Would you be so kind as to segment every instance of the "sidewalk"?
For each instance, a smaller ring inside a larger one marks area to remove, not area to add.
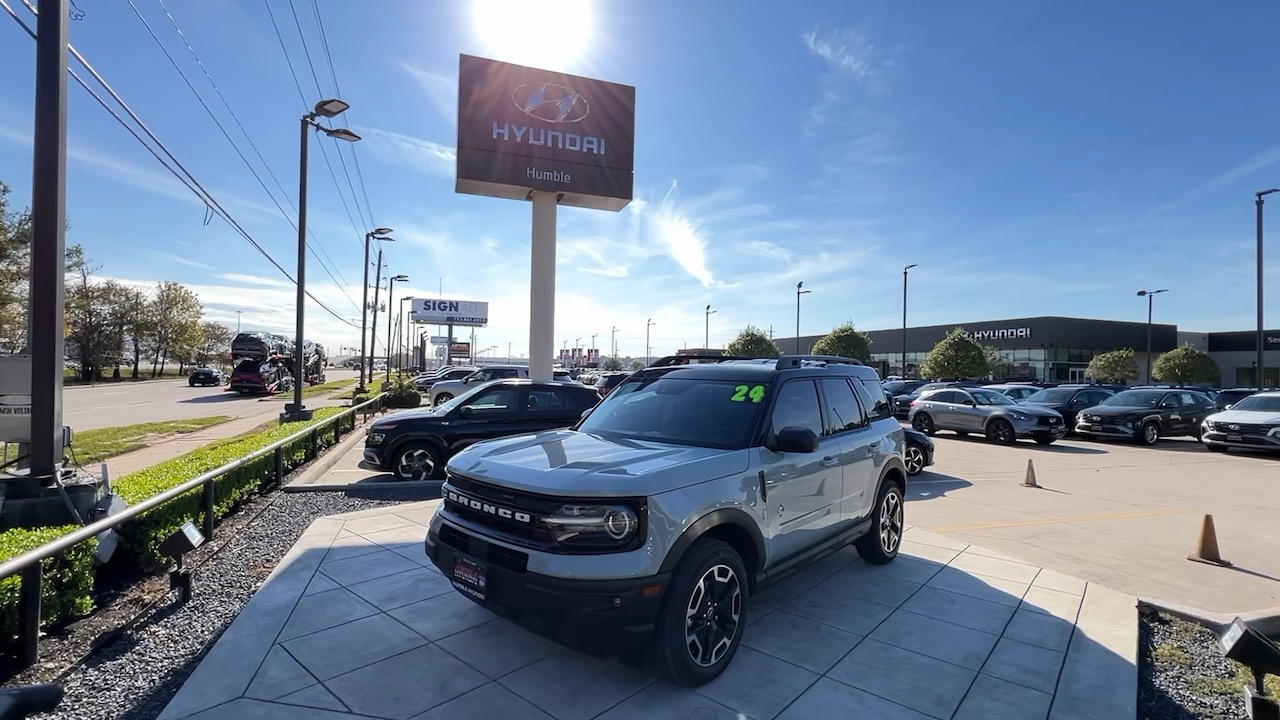
[[[890,720],[1076,720],[1082,718],[1134,718],[1136,710],[1138,644],[1136,598],[913,527],[907,529],[900,557],[887,566],[868,566],[848,547],[753,597],[741,647],[726,673],[697,690],[684,688],[619,663],[582,656],[511,625],[459,594],[423,554],[425,528],[438,500],[392,506],[318,519],[311,525],[201,662],[160,716],[161,720],[394,718],[420,720],[478,720],[500,716],[548,720],[620,720],[625,718],[812,719],[863,717]]]
[[[175,436],[156,444],[110,458],[105,461],[112,477],[117,478],[180,456],[215,441],[229,438],[249,432],[260,426],[277,418],[284,408],[284,402],[263,399],[259,404],[261,408],[243,416],[196,432]],[[307,407],[315,408],[346,405],[348,401],[329,396],[307,398]],[[97,467],[88,469],[96,472]]]

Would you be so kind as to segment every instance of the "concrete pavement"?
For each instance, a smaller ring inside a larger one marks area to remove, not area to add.
[[[1000,551],[1029,563],[1051,567],[1135,596],[1156,597],[1218,612],[1235,613],[1280,606],[1280,524],[1274,520],[1280,504],[1280,457],[1245,453],[1211,454],[1193,440],[1170,439],[1148,448],[1127,443],[1063,440],[1045,448],[1023,441],[1012,447],[994,446],[980,439],[962,439],[944,432],[936,435],[937,463],[910,485],[908,516],[918,526]],[[1231,569],[1191,562],[1185,557],[1194,550],[1205,513],[1213,514],[1223,557],[1235,564]],[[1033,460],[1040,490],[1021,487],[1028,460]]]
[[[913,527],[907,530],[900,558],[886,566],[866,566],[849,547],[754,597],[742,645],[724,676],[696,690],[681,688],[640,670],[574,653],[495,617],[454,590],[423,553],[424,529],[438,501],[398,505],[325,518],[314,522],[195,670],[161,715],[161,720],[389,718],[423,720],[466,720],[499,717],[569,720],[644,718],[795,720],[860,717],[906,720],[1063,720],[1134,717],[1137,685],[1137,621],[1135,598]]]
[[[91,386],[71,386],[64,390],[64,423],[77,431],[131,424],[223,415],[239,418],[261,413],[263,406],[271,401],[259,402],[260,398],[225,391],[225,387],[189,387],[184,379],[99,384]],[[328,381],[356,378],[358,372],[344,369],[329,369],[326,373]]]

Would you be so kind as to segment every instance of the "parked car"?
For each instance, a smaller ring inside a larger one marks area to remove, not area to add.
[[[905,419],[909,418],[911,406],[913,402],[927,392],[939,389],[955,387],[979,387],[984,383],[977,381],[948,381],[944,382],[931,382],[923,384],[907,395],[898,395],[893,398],[893,407],[895,416]]]
[[[1077,415],[1076,433],[1086,437],[1107,437],[1131,439],[1148,446],[1156,444],[1161,437],[1186,436],[1200,437],[1203,420],[1216,411],[1214,403],[1206,394],[1187,389],[1132,389],[1118,393],[1096,406],[1079,411]]]
[[[904,429],[906,445],[904,451],[904,463],[908,476],[914,476],[920,474],[927,467],[934,464],[935,445],[932,439],[927,435],[913,429]]]
[[[537,383],[519,379],[503,379],[476,386],[440,406],[397,412],[378,419],[367,430],[363,457],[366,462],[403,480],[421,480],[439,477],[447,461],[463,448],[480,441],[573,426],[598,399],[591,389],[572,382]]]
[[[624,372],[610,372],[599,377],[594,385],[595,389],[601,398],[605,397],[615,388],[628,378],[631,374]]]
[[[463,450],[449,462],[440,507],[430,520],[425,553],[459,592],[490,610],[564,643],[602,655],[652,656],[658,669],[681,685],[700,686],[717,678],[732,662],[754,609],[753,595],[781,576],[852,543],[865,561],[884,565],[897,557],[905,525],[904,431],[891,416],[874,369],[853,360],[811,362],[802,357],[788,356],[765,362],[708,362],[637,370],[572,429],[490,441]]]
[[[495,379],[518,378],[529,378],[529,370],[527,366],[507,365],[491,365],[476,370],[460,379],[441,381],[434,384],[430,387],[428,401],[428,405],[440,405],[449,401],[475,387]]]
[[[1040,391],[1040,388],[1025,384],[995,384],[991,385],[984,385],[983,388],[995,391],[1000,393],[1019,403],[1034,394]]]
[[[1227,411],[1214,413],[1204,420],[1200,440],[1210,451],[1225,452],[1230,448],[1245,448],[1280,452],[1280,391],[1265,391],[1254,393],[1236,403]]]
[[[194,369],[189,376],[189,387],[202,386],[222,386],[226,381],[226,376],[222,371],[214,368],[204,367]]]
[[[1237,403],[1259,391],[1257,388],[1229,388],[1220,390],[1214,397],[1215,407],[1220,411],[1230,410]]]
[[[1022,405],[1034,405],[1054,410],[1062,416],[1064,427],[1070,432],[1074,431],[1077,413],[1083,409],[1099,405],[1116,393],[1104,387],[1089,385],[1062,385],[1057,387],[1040,390],[1022,401]]]
[[[1032,438],[1036,443],[1044,445],[1051,444],[1066,433],[1061,414],[1044,407],[1021,405],[1004,395],[989,389],[952,387],[926,392],[912,404],[909,418],[912,428],[931,436],[938,430],[950,430],[962,435],[979,432],[992,442],[1007,445],[1013,444],[1020,438]]]
[[[478,369],[473,367],[455,367],[443,369],[440,373],[421,375],[414,378],[413,382],[419,391],[423,391],[428,390],[438,382],[456,380],[460,380],[467,377]]]

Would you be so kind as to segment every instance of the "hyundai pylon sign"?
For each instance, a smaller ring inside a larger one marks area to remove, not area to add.
[[[456,192],[522,200],[526,200],[534,190],[560,193],[560,205],[618,211],[625,207],[633,198],[635,87],[463,55],[460,59]]]
[[[479,301],[467,301],[440,299],[415,298],[412,302],[410,316],[412,322],[420,324],[471,326],[481,327],[488,324],[488,303]]]

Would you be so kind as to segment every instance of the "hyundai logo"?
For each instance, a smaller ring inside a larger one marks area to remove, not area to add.
[[[474,499],[452,490],[447,490],[444,494],[445,499],[477,511],[493,515],[501,518],[523,523],[532,523],[532,517],[526,513],[499,506],[486,502]]]
[[[579,122],[586,118],[589,113],[589,106],[585,98],[571,89],[554,83],[541,82],[523,84],[515,89],[512,94],[512,100],[519,110],[529,116],[549,123],[568,123]]]
[[[1227,426],[1229,430],[1237,431],[1240,430],[1240,426],[1237,424],[1231,424]]]

